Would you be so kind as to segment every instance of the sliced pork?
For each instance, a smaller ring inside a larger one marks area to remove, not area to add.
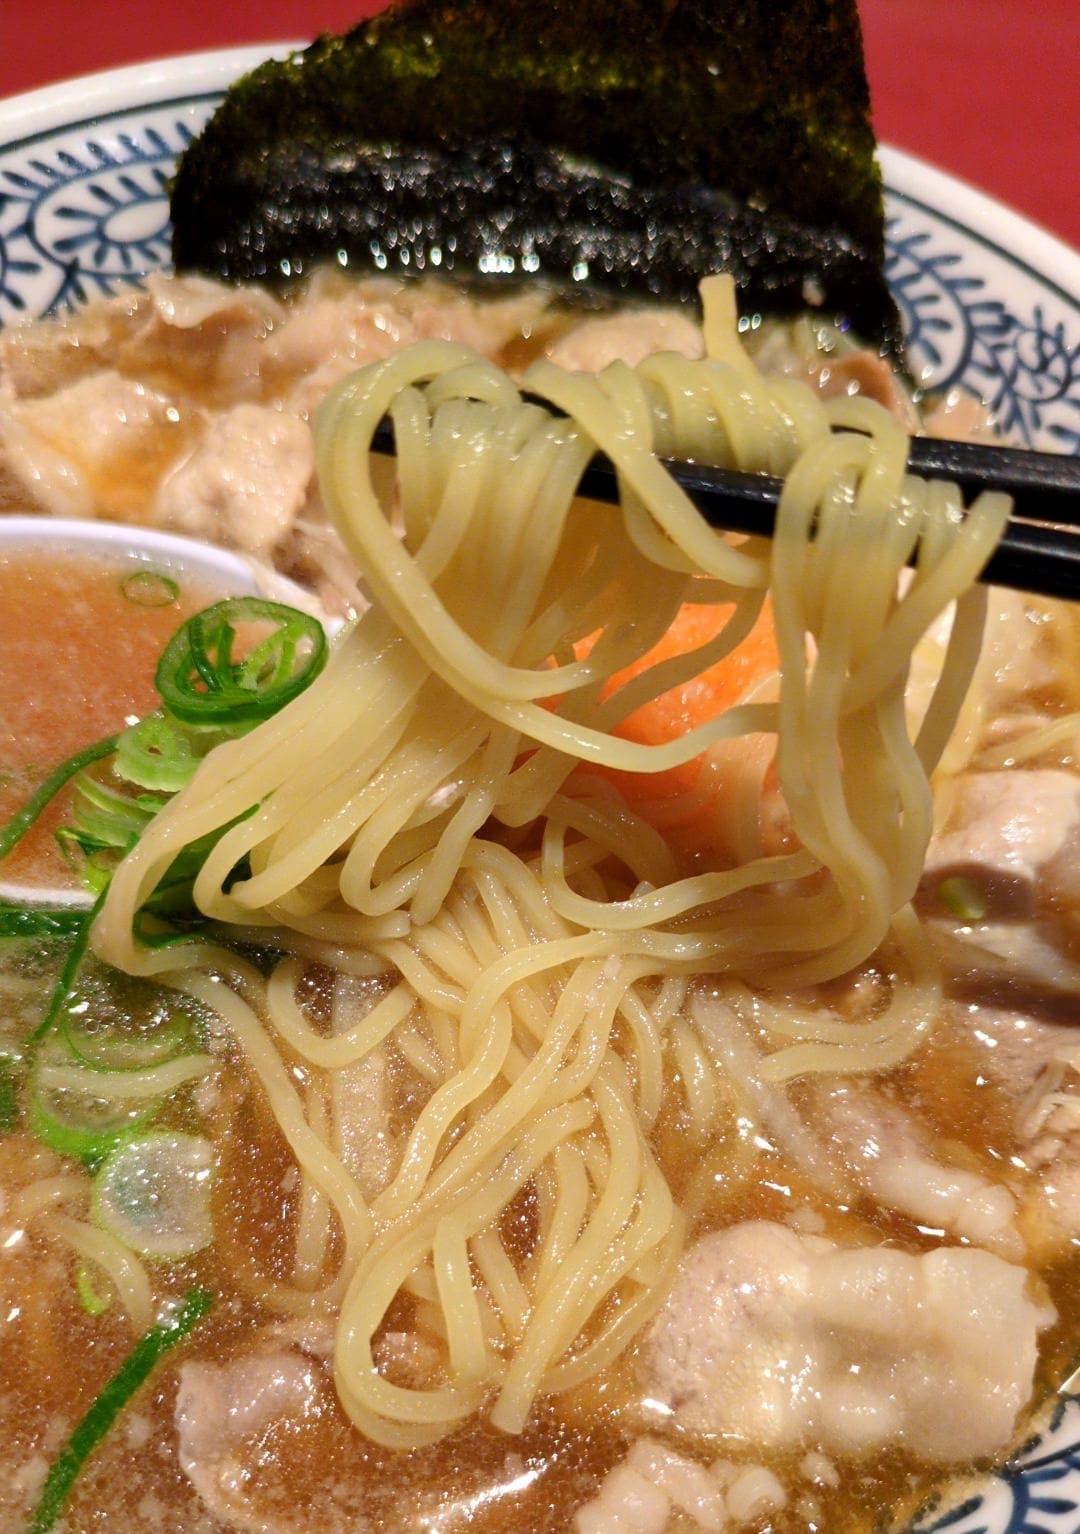
[[[1009,1190],[968,1169],[948,1164],[935,1155],[925,1132],[906,1109],[863,1084],[817,1092],[814,1100],[816,1125],[825,1129],[866,1192],[879,1204],[904,1214],[920,1225],[949,1232],[957,1238],[1015,1260],[1024,1256],[1024,1243],[1016,1227],[1016,1203]]]
[[[988,916],[1029,917],[1034,911],[1039,872],[1071,846],[1080,855],[1080,775],[1057,769],[1008,770],[968,773],[959,780],[954,803],[944,831],[931,842],[925,863],[924,886],[933,892],[948,878],[969,878],[984,899]]]
[[[193,452],[167,475],[156,493],[154,524],[225,544],[268,559],[293,525],[307,499],[314,473],[314,452],[310,429],[302,420],[271,408],[243,402],[216,419]]]
[[[295,1349],[278,1348],[246,1355],[222,1365],[190,1361],[181,1367],[175,1412],[179,1464],[207,1508],[228,1529],[243,1534],[364,1534],[368,1522],[353,1509],[335,1504],[332,1481],[300,1496],[281,1479],[275,1456],[266,1450],[267,1437],[283,1425],[291,1435],[316,1422],[328,1403],[330,1386],[322,1366]]]
[[[676,1426],[698,1435],[726,1435],[755,1449],[811,1449],[858,1458],[889,1447],[902,1448],[929,1465],[957,1463],[1004,1450],[1032,1393],[1038,1333],[1054,1319],[1053,1308],[1030,1297],[1027,1270],[982,1250],[941,1248],[921,1257],[890,1248],[850,1248],[770,1222],[752,1220],[704,1237],[693,1247],[642,1349],[646,1391]]]

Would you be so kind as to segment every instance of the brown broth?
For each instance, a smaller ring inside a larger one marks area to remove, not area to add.
[[[631,1353],[601,1379],[539,1409],[519,1439],[509,1439],[479,1420],[428,1449],[399,1454],[366,1442],[346,1421],[327,1379],[315,1418],[298,1424],[278,1423],[237,1446],[239,1459],[266,1488],[266,1511],[299,1506],[324,1534],[356,1528],[386,1532],[437,1526],[447,1534],[559,1534],[637,1435],[650,1430]],[[205,1254],[170,1269],[168,1287],[173,1293],[192,1282],[208,1282],[218,1295],[215,1311],[180,1356],[227,1361],[248,1349],[273,1319],[258,1302],[259,1282],[286,1276],[287,1258],[281,1235],[293,1218],[286,1150],[252,1084],[235,1063],[228,1067],[212,1118],[223,1161],[217,1213],[218,1261]],[[18,1424],[0,1451],[0,1467],[15,1469],[38,1451],[51,1461],[58,1447],[57,1422],[69,1429],[122,1359],[131,1339],[112,1316],[91,1320],[77,1306],[69,1267],[47,1243],[31,1236],[0,1264],[0,1312],[19,1321],[0,1330],[0,1370],[5,1418]],[[177,1362],[169,1361],[123,1419],[75,1487],[65,1525],[66,1534],[92,1534],[108,1506],[111,1528],[209,1533],[219,1527],[203,1508],[170,1453]],[[936,1476],[895,1452],[843,1467],[840,1490],[800,1484],[799,1453],[772,1457],[773,1468],[797,1489],[787,1510],[759,1524],[762,1534],[864,1534],[890,1509],[916,1506],[932,1489]],[[732,1202],[717,1171],[715,1200],[707,1199],[697,1222],[699,1231],[742,1219],[783,1219],[814,1196],[776,1153],[760,1150],[754,1181]],[[1061,1319],[1043,1339],[1039,1394],[1051,1391],[1076,1363],[1071,1321],[1080,1302],[1080,1256],[1074,1253],[1043,1275]],[[826,1234],[846,1241],[876,1239],[918,1250],[931,1245],[903,1218],[862,1207],[825,1210]],[[22,1182],[68,1165],[18,1134],[0,1141],[0,1183],[10,1195]],[[677,1196],[697,1174],[702,1152],[669,1115],[656,1146]],[[971,1069],[963,1049],[941,1046],[932,1080],[936,1105],[952,1105]],[[990,1147],[970,1128],[964,1142],[978,1161],[1000,1154],[1002,1103],[981,1100],[998,1144]],[[896,1095],[910,1100],[925,1091],[923,1070],[906,1066],[894,1075]],[[708,1457],[762,1459],[738,1443],[713,1443]],[[529,1209],[524,1201],[512,1214],[528,1241]],[[146,1452],[132,1456],[132,1443],[145,1440]]]
[[[431,1448],[396,1454],[366,1441],[348,1422],[327,1379],[312,1420],[275,1423],[238,1446],[244,1472],[287,1527],[333,1534],[396,1534],[420,1527],[450,1534],[565,1534],[574,1515],[635,1438],[652,1427],[631,1351],[600,1378],[557,1401],[540,1405],[521,1437],[510,1439],[478,1419]],[[215,1250],[155,1272],[159,1292],[175,1294],[197,1281],[214,1288],[214,1312],[132,1403],[76,1481],[62,1534],[219,1534],[220,1529],[177,1464],[173,1412],[183,1359],[228,1361],[257,1345],[277,1319],[259,1296],[289,1273],[289,1234],[297,1206],[291,1158],[257,1085],[229,1058],[202,1124],[219,1148]],[[183,618],[209,598],[190,591],[170,608],[145,609],[123,601],[115,571],[35,555],[36,564],[14,570],[0,559],[0,775],[0,818],[60,759],[155,706],[152,671],[161,647]],[[70,1431],[132,1346],[132,1331],[117,1314],[89,1317],[78,1304],[71,1257],[33,1231],[0,1248],[0,1534],[21,1529],[40,1480]],[[100,508],[142,522],[160,473],[198,438],[204,413],[247,399],[273,401],[297,381],[295,368],[259,364],[239,381],[230,371],[229,338],[266,329],[260,320],[215,317],[192,329],[130,334],[126,318],[116,314],[97,346],[73,344],[32,396],[105,367],[158,390],[173,400],[133,446],[96,467],[90,488]],[[718,1146],[695,1140],[670,1100],[654,1133],[654,1149],[676,1196],[692,1210],[694,1236],[742,1219],[782,1220],[817,1204],[823,1234],[842,1242],[876,1241],[925,1252],[934,1242],[910,1220],[861,1200],[852,1208],[829,1206],[774,1150],[750,1147],[754,1175],[748,1184],[730,1175],[730,1152],[748,1153],[736,1123]],[[901,1102],[916,1108],[951,1161],[996,1176],[1012,1151],[1015,1102],[981,1071],[970,1041],[944,1027],[920,1055],[881,1084]],[[838,1490],[799,1483],[799,1453],[776,1457],[773,1468],[796,1489],[786,1512],[759,1525],[763,1534],[867,1534],[896,1509],[914,1509],[939,1477],[896,1453],[845,1466]],[[1077,1363],[1073,1318],[1080,1314],[1080,1252],[1075,1245],[1040,1275],[1060,1319],[1042,1338],[1037,1395],[1050,1393]],[[73,1168],[20,1130],[0,1138],[0,1241],[5,1237],[4,1202],[33,1178]],[[7,859],[0,872],[12,878],[33,858],[43,881],[65,876],[50,833],[66,812],[66,798],[42,825],[33,847]],[[1075,690],[1035,699],[1058,711],[1079,706],[1080,619],[1060,619],[1059,672]],[[532,332],[504,348],[503,362],[522,367],[566,320],[550,313]],[[502,1234],[519,1254],[529,1250],[535,1214],[526,1193],[504,1215]],[[742,1442],[699,1445],[701,1456],[762,1459]],[[53,954],[35,968],[41,1012],[60,961]],[[26,494],[0,465],[0,505],[23,505]],[[1070,911],[1057,913],[1079,958],[1080,927]],[[33,1025],[22,1013],[6,1019],[8,1043]],[[313,987],[312,1016],[326,1012],[326,976]],[[197,1127],[189,1102],[184,1127]],[[393,1319],[409,1319],[404,1300]]]
[[[157,660],[168,640],[185,619],[217,598],[206,585],[184,578],[174,599],[159,606],[145,606],[124,596],[123,579],[143,566],[108,562],[92,556],[28,550],[0,554],[0,825],[15,812],[57,764],[159,706],[153,679]],[[76,885],[55,838],[55,831],[70,815],[71,791],[63,792],[0,865],[0,878],[40,887]]]
[[[562,1534],[636,1437],[654,1431],[632,1350],[596,1381],[538,1408],[520,1438],[509,1438],[478,1419],[430,1448],[395,1454],[365,1440],[346,1420],[327,1374],[314,1417],[299,1423],[278,1422],[236,1445],[244,1473],[265,1494],[264,1513],[285,1520],[301,1508],[300,1528],[327,1534],[397,1534],[437,1526],[441,1534]],[[97,1534],[105,1511],[116,1534],[219,1534],[220,1528],[176,1463],[173,1411],[182,1358],[225,1362],[264,1343],[277,1318],[259,1299],[266,1285],[289,1277],[288,1237],[297,1210],[290,1157],[258,1087],[230,1057],[202,1125],[220,1149],[215,1250],[164,1270],[163,1289],[175,1294],[192,1282],[207,1283],[218,1297],[212,1316],[130,1407],[74,1487],[63,1534]],[[0,1316],[16,1318],[0,1329],[0,1482],[53,1462],[64,1438],[130,1347],[131,1331],[113,1315],[91,1319],[77,1305],[70,1259],[33,1233],[0,1258]],[[671,1092],[653,1135],[654,1149],[678,1200],[693,1212],[693,1236],[745,1219],[784,1220],[816,1206],[822,1234],[844,1243],[884,1243],[915,1252],[930,1250],[935,1240],[907,1218],[860,1200],[851,1208],[831,1206],[774,1150],[747,1144],[733,1108],[729,1132],[714,1146],[694,1139]],[[1015,1100],[1006,1083],[981,1067],[979,1047],[957,1024],[954,1008],[916,1058],[876,1080],[880,1090],[918,1113],[943,1160],[998,1178],[1015,1151]],[[679,1443],[680,1452],[758,1463],[765,1458],[791,1489],[788,1508],[758,1524],[758,1534],[867,1534],[896,1512],[914,1512],[943,1477],[895,1451],[841,1466],[840,1488],[811,1485],[800,1472],[801,1452],[765,1457],[743,1442]],[[1075,1316],[1080,1313],[1080,1244],[1053,1255],[1038,1281],[1057,1309],[1058,1321],[1042,1336],[1035,1401],[1047,1398],[1077,1365]],[[0,1187],[8,1196],[26,1180],[70,1166],[18,1132],[0,1141]],[[522,1252],[529,1250],[534,1214],[526,1194],[503,1217],[503,1236]],[[313,1024],[327,1026],[330,975],[314,970],[303,995]],[[840,986],[826,992],[829,1004],[860,1007],[857,992]],[[752,1178],[732,1180],[731,1156],[752,1158]],[[37,963],[43,1006],[56,962]],[[23,1515],[33,1498],[11,1494],[7,1506]],[[4,1492],[0,1492],[0,1530],[22,1526],[6,1520]],[[390,1324],[408,1323],[407,1302],[401,1302]],[[989,1467],[957,1466],[957,1475]]]

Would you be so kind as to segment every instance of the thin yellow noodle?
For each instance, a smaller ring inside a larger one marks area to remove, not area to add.
[[[348,1271],[355,1254],[371,1232],[371,1215],[349,1172],[329,1148],[328,1142],[316,1135],[308,1124],[301,1101],[287,1070],[248,1004],[219,978],[197,974],[184,974],[179,983],[184,991],[222,1017],[242,1049],[251,1068],[261,1080],[276,1119],[302,1172],[327,1196],[341,1224],[345,1248],[344,1271]],[[256,976],[248,974],[249,984],[258,981]]]
[[[642,1168],[648,1153],[633,1123],[633,1110],[624,1093],[605,1070],[598,1077],[594,1087],[599,1116],[608,1142],[619,1146],[619,1155],[609,1158],[602,1190],[583,1232],[560,1263],[532,1315],[520,1348],[516,1351],[491,1414],[492,1422],[510,1432],[521,1431],[545,1372],[581,1331],[587,1318],[608,1295],[631,1264],[626,1237],[638,1204],[650,1191],[660,1207],[643,1226],[630,1250],[636,1256],[642,1247],[662,1238],[675,1215],[668,1183],[659,1175],[650,1188],[642,1183]]]
[[[220,1013],[266,1100],[300,1175],[293,1284],[268,1283],[268,1308],[337,1314],[334,1377],[345,1412],[375,1442],[405,1449],[433,1442],[479,1411],[508,1433],[521,1432],[540,1395],[574,1388],[611,1365],[663,1302],[694,1211],[729,1197],[752,1175],[757,1143],[773,1143],[831,1198],[846,1198],[849,1182],[785,1086],[800,1074],[869,1072],[903,1061],[926,1035],[942,996],[932,953],[911,908],[934,812],[927,778],[947,751],[978,657],[985,602],[967,591],[996,541],[1007,507],[989,495],[964,512],[957,493],[907,475],[905,434],[870,400],[824,401],[793,379],[765,380],[737,341],[732,284],[712,279],[704,287],[706,359],[664,355],[590,376],[535,363],[522,386],[459,344],[425,341],[347,378],[320,408],[315,443],[322,501],[361,571],[370,609],[336,639],[327,668],[292,706],[206,759],[118,869],[92,937],[98,954],[133,973],[157,973]],[[217,838],[194,883],[199,909],[252,935],[281,932],[287,954],[266,980],[222,950],[139,945],[136,913],[179,852],[201,837]],[[781,667],[727,710],[668,741],[638,742],[619,733],[625,716],[735,652],[760,619],[768,593]],[[773,540],[733,538],[708,526],[659,460],[667,454],[786,476]],[[323,1033],[299,1002],[306,959],[387,978],[366,1012],[339,1032]],[[785,991],[838,978],[880,953],[894,974],[879,1010],[859,1023],[798,1007]],[[378,1175],[339,1154],[358,1068],[408,1102],[400,1121],[372,1103]],[[683,765],[710,752],[695,785],[643,817],[594,768],[647,775]],[[953,607],[942,671],[913,740],[904,708],[908,669],[923,632]],[[691,653],[639,666],[688,601],[718,609],[717,633]],[[430,1379],[406,1383],[376,1362],[390,1312],[431,1350]],[[717,829],[732,859],[689,864],[675,845],[724,793],[735,824]],[[702,1157],[679,1208],[649,1136],[690,1135]],[[615,462],[622,503],[603,508],[576,495],[584,466],[599,447]],[[397,481],[369,450],[383,415],[395,422]],[[501,1223],[528,1204],[526,1251]]]
[[[212,1055],[194,1054],[180,1057],[157,1066],[140,1069],[102,1071],[94,1077],[102,1097],[124,1102],[163,1097],[176,1091],[181,1087],[204,1079],[217,1067]],[[39,1078],[42,1086],[50,1090],[84,1092],[87,1088],[87,1072],[84,1067],[47,1062],[39,1066]]]
[[[440,1082],[445,1075],[446,1067],[444,1057],[430,1039],[424,1037],[415,1025],[401,1025],[394,1032],[394,1043],[399,1053],[417,1074],[434,1083]]]
[[[438,1294],[448,1342],[449,1366],[455,1378],[462,1383],[487,1382],[494,1366],[487,1347],[480,1306],[473,1285],[467,1232],[464,1221],[448,1214],[437,1224],[432,1243],[432,1254]]]
[[[647,1133],[654,1126],[660,1112],[664,1088],[664,1074],[662,1040],[653,1014],[633,986],[628,986],[619,1003],[619,1011],[627,1026],[635,1087],[635,1096],[639,1117]]]
[[[590,1199],[587,1171],[580,1147],[573,1143],[567,1142],[557,1147],[551,1171],[554,1187],[549,1217],[532,1263],[531,1283],[534,1293],[546,1292],[550,1287],[554,1274],[561,1265],[583,1226]]]
[[[104,1273],[135,1331],[142,1333],[149,1329],[154,1319],[153,1291],[145,1267],[128,1247],[104,1230],[66,1215],[50,1214],[43,1222],[43,1227],[49,1234],[62,1240],[84,1260],[93,1264]]]
[[[52,1210],[55,1206],[73,1199],[84,1201],[88,1190],[85,1178],[73,1173],[58,1173],[49,1176],[39,1177],[16,1193],[11,1201],[10,1216],[16,1223],[27,1224],[43,1212]]]
[[[714,1072],[697,1035],[681,1018],[672,1031],[671,1052],[683,1088],[692,1131],[701,1138],[718,1120],[717,1088]]]
[[[297,1054],[312,1065],[331,1070],[355,1063],[377,1048],[412,1010],[415,1004],[414,994],[405,985],[398,985],[347,1031],[328,1037],[320,1034],[306,1019],[296,997],[296,988],[303,972],[295,960],[286,960],[277,966],[268,983],[268,1013],[274,1027]]]
[[[396,1290],[430,1248],[439,1213],[418,1206],[409,1212],[406,1230],[388,1233],[377,1239],[357,1270],[343,1302],[335,1364],[339,1395],[352,1418],[374,1439],[389,1446],[412,1447],[442,1435],[446,1421],[458,1421],[474,1412],[482,1397],[478,1384],[408,1391],[379,1378],[372,1367],[371,1340]],[[503,1159],[496,1174],[492,1168],[473,1179],[478,1189],[455,1201],[458,1212],[470,1204],[475,1222],[484,1224],[515,1195],[559,1141],[588,1124],[592,1114],[584,1103],[549,1111],[526,1131],[509,1157]]]
[[[910,1056],[921,1038],[927,1035],[940,1011],[942,1000],[941,980],[933,951],[910,907],[905,909],[894,920],[891,929],[906,963],[907,973],[903,984],[895,985],[891,999],[878,1018],[869,1023],[848,1022],[832,1025],[814,1020],[804,1030],[811,1040],[774,1053],[760,1064],[759,1077],[764,1082],[783,1082],[801,1075],[835,1070],[856,1051],[861,1071],[881,1070],[897,1064]]]
[[[492,1299],[508,1339],[516,1344],[522,1336],[531,1306],[531,1299],[508,1252],[495,1229],[490,1227],[471,1237],[470,1249],[480,1275]]]
[[[326,1196],[308,1175],[302,1172],[293,1261],[293,1281],[300,1288],[313,1288],[325,1266],[332,1228],[330,1205]],[[310,1082],[305,1097],[307,1118],[313,1132],[325,1141],[330,1137],[330,1120],[320,1083]]]

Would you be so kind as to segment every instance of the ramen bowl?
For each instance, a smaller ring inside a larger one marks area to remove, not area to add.
[[[6,325],[33,315],[60,314],[97,296],[120,292],[169,262],[167,186],[175,159],[206,119],[230,80],[266,55],[264,50],[233,50],[123,70],[20,98],[0,108],[0,318]],[[886,188],[887,273],[905,325],[910,368],[924,390],[973,394],[990,405],[1002,434],[1017,444],[1075,453],[1080,442],[1080,259],[1037,229],[979,194],[896,151],[882,150]],[[1066,1390],[1050,1404],[1005,1466],[949,1487],[909,1525],[912,1534],[1073,1534],[1080,1525],[1080,1408]],[[23,540],[190,573],[219,591],[246,592],[258,589],[251,567],[235,556],[165,535],[11,518],[0,526],[0,549]],[[57,888],[47,898],[83,898]]]

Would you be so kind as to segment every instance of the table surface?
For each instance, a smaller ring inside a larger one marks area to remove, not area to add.
[[[878,137],[931,161],[1012,206],[1080,249],[1080,5],[1076,0],[859,0]],[[326,30],[338,30],[379,7],[375,0],[230,0],[213,8],[167,0],[109,0],[108,4],[88,5],[86,0],[0,0],[0,97],[80,74],[153,57],[237,44],[306,38]]]

